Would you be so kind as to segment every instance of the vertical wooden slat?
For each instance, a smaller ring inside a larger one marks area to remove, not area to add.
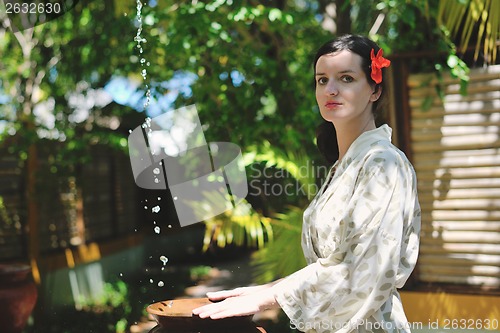
[[[500,181],[500,166],[499,162],[500,148],[500,66],[491,66],[486,69],[475,69],[471,71],[467,97],[459,95],[458,80],[446,76],[441,84],[431,75],[411,75],[408,80],[412,123],[411,133],[414,165],[417,173],[420,199],[422,208],[422,222],[421,247],[419,263],[419,278],[423,281],[453,283],[500,287]],[[445,95],[443,100],[438,98],[436,91],[439,84]],[[424,107],[424,103],[430,107],[429,112]]]

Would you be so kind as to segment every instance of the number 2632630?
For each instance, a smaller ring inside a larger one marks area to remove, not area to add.
[[[5,2],[5,12],[8,14],[58,14],[62,12],[62,7],[60,3],[56,2],[53,3],[49,2],[44,3],[40,3],[10,2]]]

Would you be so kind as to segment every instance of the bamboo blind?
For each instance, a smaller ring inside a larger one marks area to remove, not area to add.
[[[500,66],[492,66],[486,69],[472,69],[466,97],[459,94],[459,81],[448,76],[439,81],[434,75],[418,74],[409,77],[413,163],[417,172],[419,196],[422,209],[422,227],[419,263],[419,280],[429,282],[439,282],[500,287]],[[438,97],[438,86],[444,94],[444,99]]]

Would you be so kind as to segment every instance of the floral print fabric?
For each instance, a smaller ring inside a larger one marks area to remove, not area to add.
[[[413,168],[404,154],[390,143],[391,132],[390,126],[385,125],[364,133],[355,140],[342,160],[334,165],[330,172],[331,182],[327,181],[305,211],[302,238],[302,247],[308,265],[273,286],[276,299],[291,321],[291,326],[305,332],[373,332],[377,331],[396,332],[409,332],[408,323],[397,290],[403,286],[415,266],[418,254],[420,225],[420,207],[418,202],[416,176]]]

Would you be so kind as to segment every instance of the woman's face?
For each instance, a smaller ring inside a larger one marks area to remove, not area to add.
[[[380,96],[380,89],[374,92],[375,88],[371,86],[368,82],[365,74],[361,67],[362,62],[362,58],[358,55],[347,50],[324,55],[318,59],[315,70],[316,90],[316,99],[322,116],[325,120],[336,123],[340,122],[363,121],[367,116],[371,116],[373,102],[377,100]]]

